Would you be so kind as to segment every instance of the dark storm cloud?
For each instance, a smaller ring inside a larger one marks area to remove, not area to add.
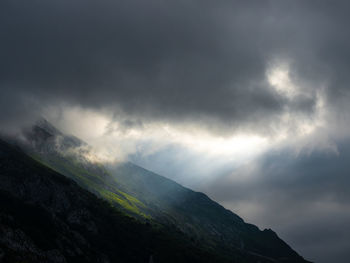
[[[265,155],[261,159],[235,171],[229,175],[216,178],[215,182],[210,182],[202,189],[227,207],[232,209],[249,221],[264,227],[270,227],[277,231],[282,238],[305,257],[316,262],[331,262],[335,261],[343,263],[348,262],[350,248],[349,241],[350,229],[348,223],[350,219],[350,194],[349,190],[350,182],[349,174],[350,148],[349,141],[343,141],[338,144],[338,153],[313,152],[312,154],[301,154],[297,157],[288,149],[284,149]],[[255,167],[253,170],[248,167]]]
[[[0,0],[0,128],[30,121],[40,115],[43,108],[62,104],[79,106],[96,110],[108,108],[114,110],[116,119],[120,118],[120,128],[110,124],[105,132],[112,132],[116,129],[142,128],[144,122],[155,120],[170,122],[191,122],[215,132],[228,133],[235,129],[249,129],[255,133],[267,132],[285,110],[289,111],[292,116],[311,115],[315,112],[317,92],[325,86],[327,109],[346,117],[330,123],[329,129],[348,129],[350,58],[349,1],[238,1],[180,0],[176,1],[98,0]],[[263,157],[251,179],[247,173],[250,167],[235,171],[242,180],[232,180],[225,176],[210,184],[205,191],[234,210],[240,204],[255,205],[256,213],[253,222],[260,225],[269,224],[304,255],[321,259],[317,262],[345,262],[349,257],[349,195],[348,165],[350,157],[350,146],[339,148],[340,155],[317,153],[301,158],[296,158],[283,151]],[[266,80],[266,70],[277,61],[289,61],[292,81],[305,92],[291,99],[275,92]],[[172,149],[151,158],[149,162],[161,164],[157,169],[166,172],[170,167],[174,174],[186,169],[192,173],[201,169],[187,169],[193,165],[190,153]],[[167,161],[167,154],[180,156],[179,162]],[[205,167],[211,162],[205,160],[197,166]]]
[[[314,81],[333,80],[339,94],[344,91],[338,83],[346,80],[346,61],[341,50],[347,54],[348,34],[341,29],[348,23],[344,14],[339,16],[338,11],[343,13],[345,6],[333,4],[331,8],[319,1],[312,5],[303,1],[284,3],[277,1],[146,1],[80,1],[5,1],[0,4],[1,55],[0,74],[2,95],[13,97],[18,94],[35,98],[41,107],[63,101],[91,108],[111,107],[138,118],[183,121],[195,119],[205,126],[222,128],[248,126],[266,128],[270,122],[291,103],[271,90],[265,78],[265,73],[270,60],[274,58],[283,58],[291,60],[296,77]],[[311,114],[316,100],[312,97],[292,105],[302,105],[305,114]],[[16,100],[11,103],[21,109],[21,102]],[[344,72],[338,70],[338,63]]]

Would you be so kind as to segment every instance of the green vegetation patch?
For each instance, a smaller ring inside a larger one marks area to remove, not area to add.
[[[70,158],[65,158],[61,156],[41,156],[37,154],[31,154],[31,157],[37,161],[54,170],[61,173],[77,182],[81,186],[110,202],[114,206],[120,207],[133,215],[140,216],[144,218],[151,219],[150,215],[146,214],[141,210],[147,208],[140,200],[118,189],[116,185],[112,183],[108,183],[107,180],[110,176],[104,167],[100,165],[95,167],[101,171],[101,174],[96,174],[84,168],[82,164],[75,160]],[[115,180],[111,178],[110,182],[115,182]]]

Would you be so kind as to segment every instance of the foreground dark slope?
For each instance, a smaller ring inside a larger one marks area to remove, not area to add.
[[[246,223],[238,216],[212,200],[202,193],[193,191],[178,184],[170,180],[130,163],[124,163],[110,168],[112,176],[119,182],[123,190],[134,196],[150,208],[151,216],[156,220],[180,229],[198,243],[204,243],[213,248],[224,250],[226,254],[233,255],[235,251],[239,250],[250,255],[259,255],[263,258],[269,258],[273,262],[306,262],[270,229],[266,229],[262,231],[254,225]]]
[[[249,258],[259,258],[261,262],[306,262],[271,230],[260,231],[256,226],[245,223],[241,218],[210,199],[206,195],[192,191],[170,180],[130,163],[124,163],[107,167],[89,161],[85,156],[89,153],[85,143],[74,137],[65,135],[47,122],[43,120],[26,132],[27,144],[26,148],[29,153],[41,162],[55,170],[74,180],[80,185],[99,196],[107,200],[116,207],[133,216],[143,221],[146,219],[185,234],[197,246],[216,251],[222,255],[231,258],[237,258],[239,254]]]
[[[74,182],[35,161],[2,141],[0,143],[0,262],[7,262],[147,262],[152,254],[155,262],[255,262],[253,257],[245,259],[243,255],[236,254],[239,261],[225,259],[211,251],[205,251],[201,248],[196,247],[180,233],[171,229],[148,223],[143,224],[111,207],[108,203],[99,199],[92,194],[81,188]]]

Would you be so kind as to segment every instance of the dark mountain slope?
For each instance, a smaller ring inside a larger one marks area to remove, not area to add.
[[[76,183],[65,177],[38,163],[2,141],[0,143],[0,262],[147,262],[152,254],[155,262],[239,262],[232,260],[225,259],[212,251],[206,251],[195,246],[179,232],[153,224],[143,224],[128,216],[124,215],[113,208],[106,202],[97,198],[92,194],[80,188]],[[255,262],[253,256],[244,260],[244,255],[237,255],[241,262]]]
[[[25,140],[20,142],[20,146],[33,158],[60,173],[76,181],[79,185],[100,197],[109,201],[115,206],[131,215],[144,218],[148,218],[145,208],[145,205],[134,197],[122,191],[120,185],[116,182],[102,164],[90,161],[89,157],[93,155],[91,152],[91,147],[76,137],[64,135],[61,131],[58,130],[45,120],[40,120],[36,125],[24,132]]]
[[[198,193],[184,187],[170,180],[130,163],[126,163],[105,167],[88,159],[90,152],[87,144],[74,137],[65,135],[43,119],[26,132],[26,143],[24,147],[29,154],[39,161],[77,182],[81,186],[110,202],[114,206],[129,214],[143,221],[155,222],[167,228],[173,229],[184,234],[198,246],[218,252],[222,255],[231,258],[235,258],[239,255],[244,255],[248,258],[255,257],[272,262],[306,262],[271,230],[260,231],[256,226],[245,223],[241,218],[210,199],[202,193]]]
[[[147,206],[145,207],[151,207],[153,211],[161,211],[161,213],[151,213],[153,218],[161,222],[167,222],[168,225],[173,225],[199,242],[206,243],[216,249],[221,248],[227,252],[236,250],[237,248],[249,254],[253,254],[271,258],[280,262],[306,262],[271,230],[267,229],[261,231],[254,225],[245,223],[240,217],[213,201],[204,194],[199,192],[195,192],[180,185],[170,180],[130,163],[125,163],[110,168],[112,174],[120,184],[123,190],[137,198]]]

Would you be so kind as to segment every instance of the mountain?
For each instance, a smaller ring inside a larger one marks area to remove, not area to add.
[[[217,254],[231,262],[307,262],[293,250],[270,229],[261,231],[255,226],[244,222],[240,217],[213,201],[204,194],[192,191],[166,178],[146,170],[131,163],[120,163],[112,165],[103,165],[94,160],[91,148],[84,142],[73,136],[69,136],[62,133],[45,120],[41,120],[32,127],[24,132],[24,138],[19,145],[35,160],[75,181],[79,185],[105,200],[124,213],[135,218],[140,222],[155,224],[167,229],[171,229],[182,235],[194,246]]]
[[[152,256],[154,262],[228,262],[225,258],[218,254],[196,246],[181,233],[171,228],[167,228],[153,223],[142,223],[112,207],[106,202],[80,187],[72,180],[39,163],[11,145],[0,140],[0,262],[7,263],[14,263],[21,262],[26,263],[105,262],[148,262]]]
[[[272,262],[304,262],[304,260],[283,241],[270,229],[266,229],[262,231],[254,225],[245,223],[239,216],[221,206],[202,193],[193,191],[178,184],[170,180],[130,163],[125,163],[114,166],[111,170],[111,174],[126,192],[135,197],[148,207],[151,208],[150,213],[152,218],[167,225],[170,225],[191,237],[196,242],[201,244],[205,243],[210,247],[224,252],[223,253],[234,256],[237,251],[243,251],[248,254],[255,255],[259,255],[265,258],[270,258]]]

